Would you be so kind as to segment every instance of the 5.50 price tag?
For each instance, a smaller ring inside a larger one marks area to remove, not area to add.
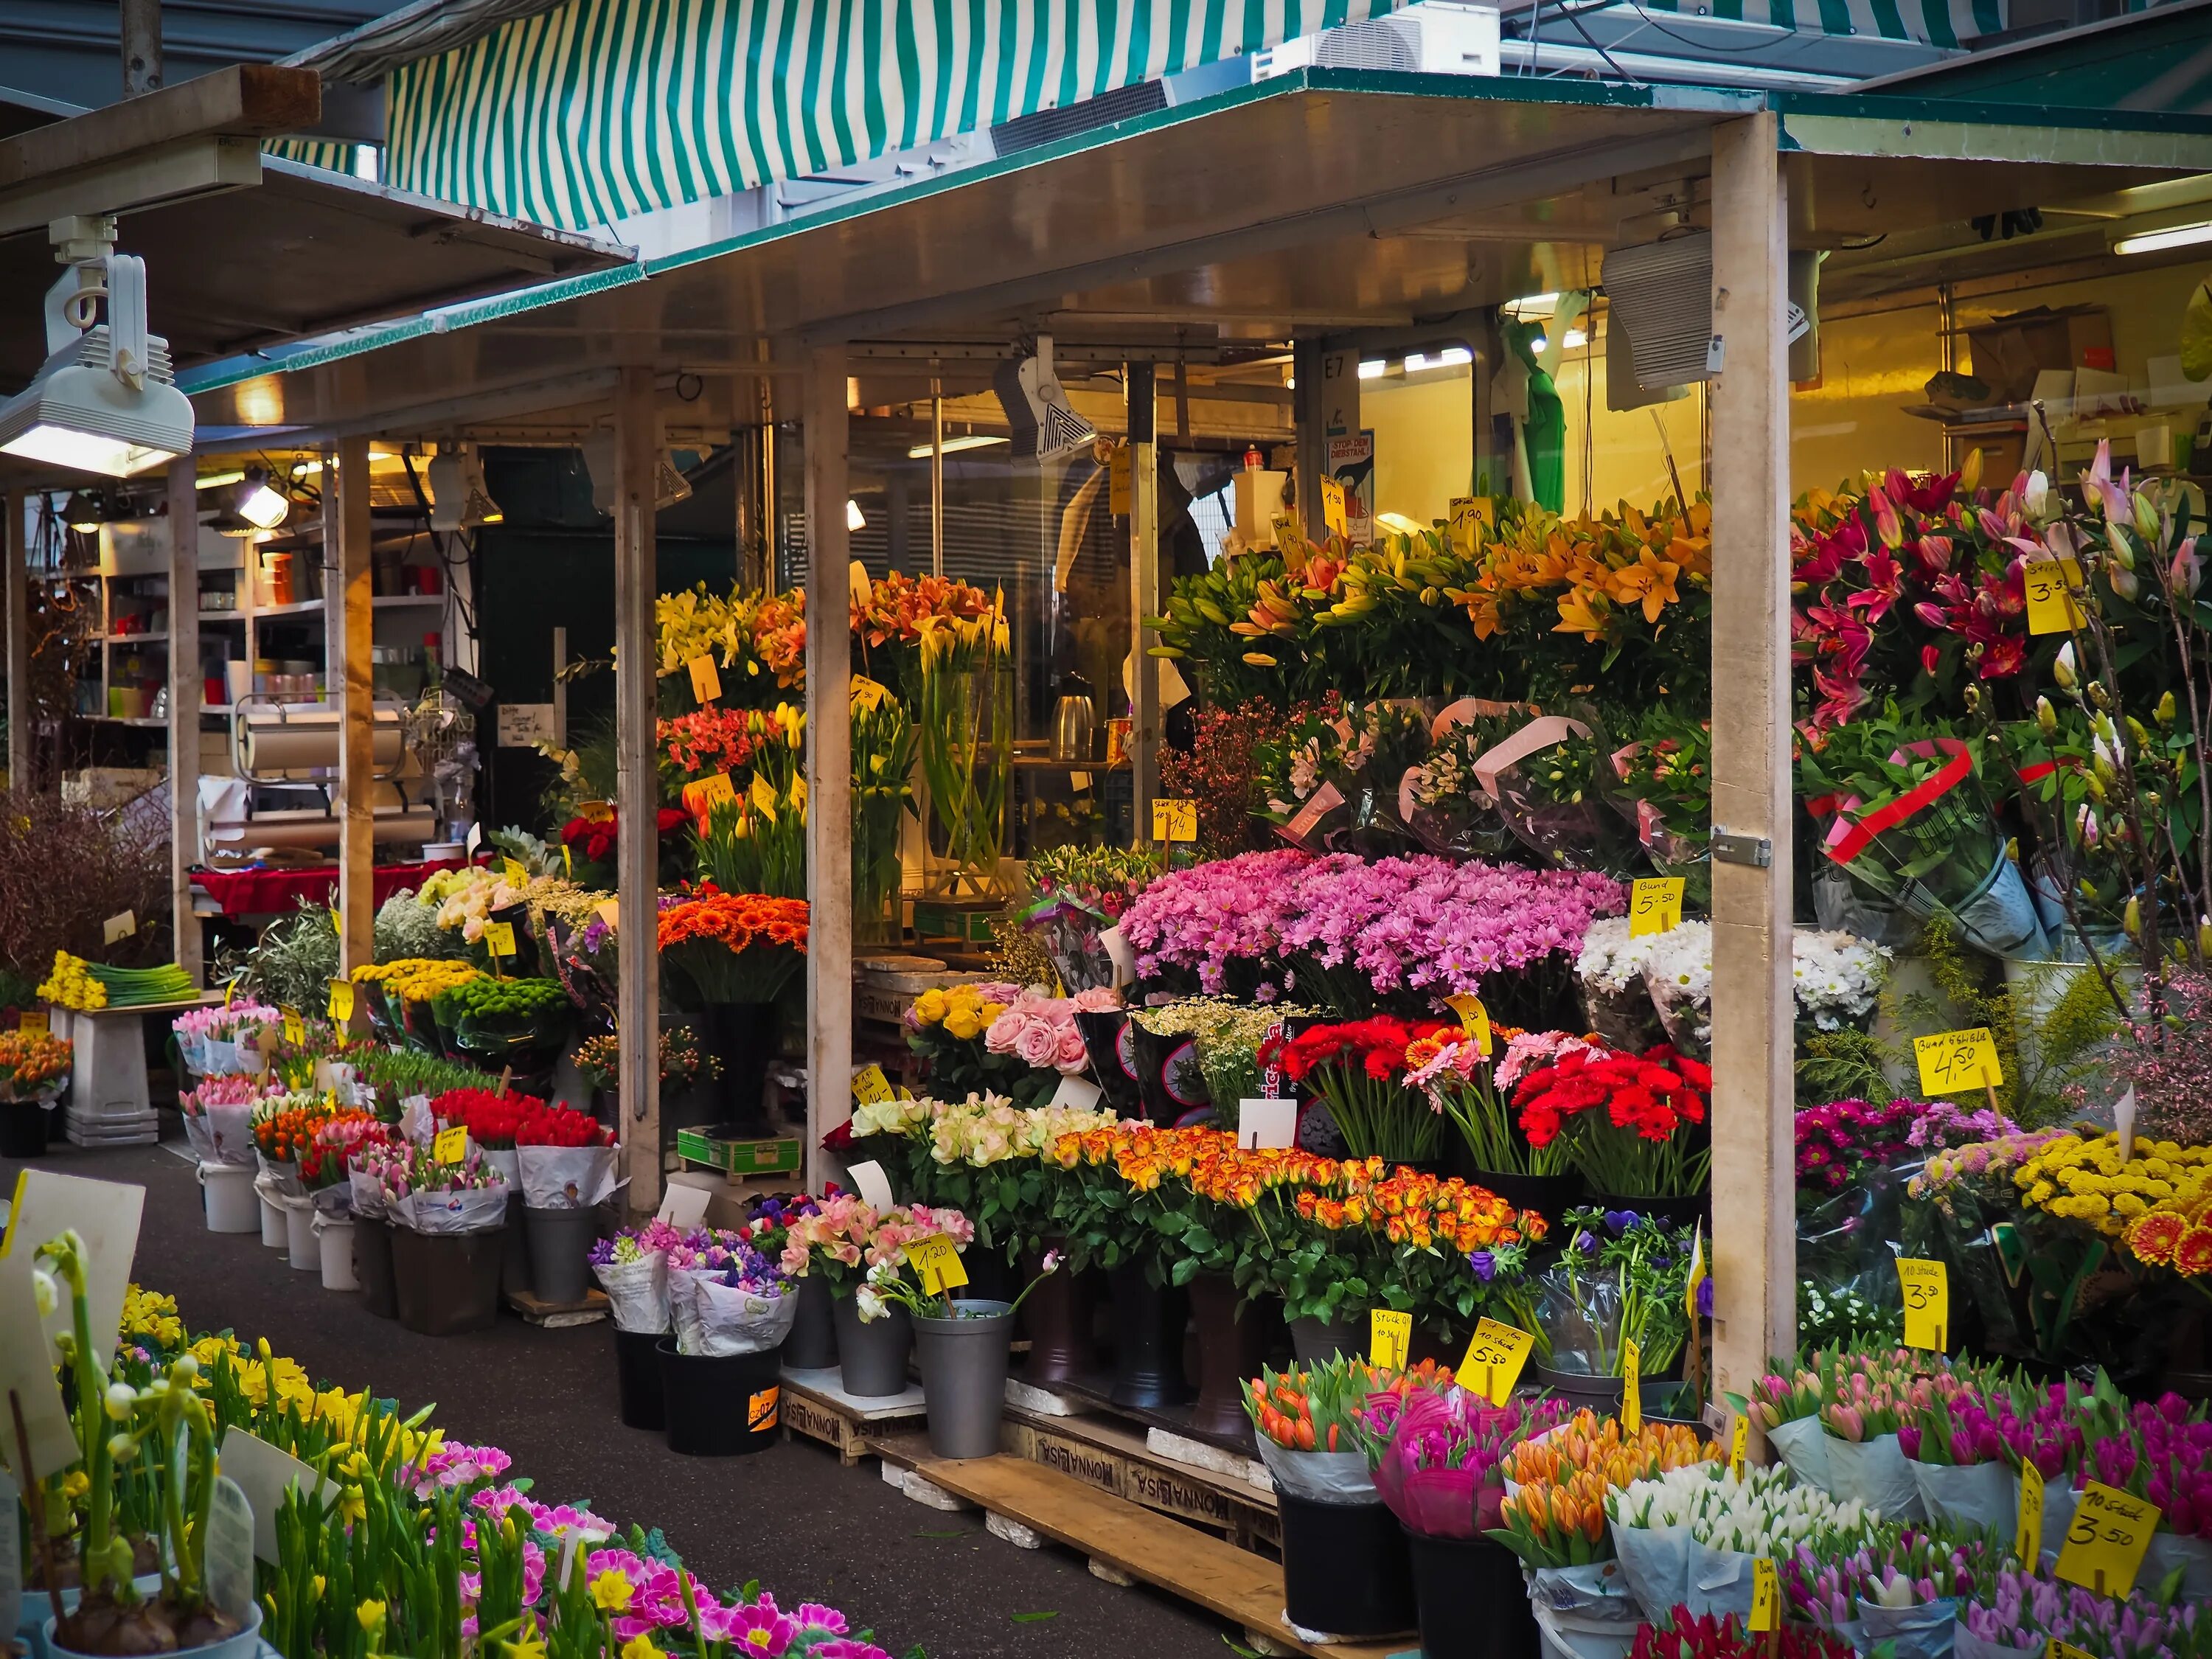
[[[2092,1480],[2082,1492],[2056,1564],[2056,1577],[2118,1600],[2124,1600],[2130,1594],[2160,1515],[2160,1509],[2146,1500]]]
[[[1483,1391],[1493,1406],[1503,1407],[1509,1400],[1532,1349],[1534,1339],[1532,1333],[1488,1317],[1480,1319],[1457,1374],[1462,1381],[1480,1375],[1483,1379]]]
[[[1979,1090],[2004,1082],[1991,1032],[1986,1028],[1972,1028],[1914,1038],[1914,1048],[1923,1095],[1933,1097]]]
[[[1630,921],[1630,937],[1636,938],[1671,932],[1680,925],[1686,878],[1677,877],[1637,878],[1632,888]]]

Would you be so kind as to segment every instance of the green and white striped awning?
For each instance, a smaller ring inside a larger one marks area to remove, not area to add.
[[[1917,42],[1956,50],[1973,38],[2005,28],[2006,0],[1639,0],[1636,10],[1674,15],[1707,16],[1820,34]]]
[[[386,181],[397,187],[567,228],[585,228],[655,210],[852,164],[1393,10],[1401,0],[568,0],[538,15],[511,20],[459,49],[401,65],[388,76]]]

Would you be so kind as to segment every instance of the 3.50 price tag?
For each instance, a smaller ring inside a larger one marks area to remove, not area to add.
[[[1904,1340],[1905,1346],[1941,1352],[1948,1349],[1948,1272],[1942,1261],[1899,1257],[1896,1262],[1904,1299]]]
[[[1630,920],[1630,937],[1637,938],[1671,932],[1680,925],[1686,878],[1677,877],[1638,878],[1633,884]]]
[[[2030,1460],[2023,1459],[2020,1473],[2019,1499],[2014,1553],[2020,1560],[2032,1570],[2040,1559],[2045,1500],[2045,1482],[2039,1468]]]
[[[1972,1028],[1916,1037],[1914,1046],[1923,1095],[1934,1097],[1992,1087],[2004,1081],[1991,1033],[1988,1028]]]
[[[941,1235],[934,1235],[914,1241],[905,1247],[905,1258],[920,1276],[925,1293],[941,1296],[949,1289],[967,1285],[969,1281],[952,1242]]]
[[[1371,1364],[1385,1370],[1400,1371],[1405,1369],[1411,1343],[1412,1317],[1410,1312],[1378,1308],[1370,1310],[1370,1338],[1369,1360]]]
[[[2021,566],[2029,631],[2032,635],[2070,632],[2085,625],[2086,618],[2071,595],[2082,588],[2082,573],[2076,559],[2026,560]]]
[[[2081,1493],[2054,1570],[2057,1577],[2121,1601],[2129,1595],[2160,1516],[2160,1509],[2147,1500],[2091,1480]]]
[[[1480,1318],[1457,1374],[1462,1382],[1479,1375],[1482,1379],[1482,1391],[1495,1407],[1505,1406],[1533,1348],[1534,1338],[1530,1332],[1488,1317]]]
[[[1152,804],[1152,840],[1173,842],[1191,842],[1197,839],[1197,811],[1195,800],[1174,799],[1155,799]]]

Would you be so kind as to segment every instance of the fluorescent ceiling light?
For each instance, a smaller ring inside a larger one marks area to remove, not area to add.
[[[1464,366],[1473,363],[1474,358],[1472,351],[1465,347],[1454,346],[1443,348],[1434,357],[1423,353],[1409,353],[1404,361],[1404,372],[1409,375],[1437,368]]]
[[[1358,372],[1359,380],[1368,380],[1380,378],[1387,372],[1387,361],[1378,360],[1364,360],[1359,362]]]
[[[1007,444],[1011,441],[1008,437],[983,434],[969,434],[944,439],[942,452],[947,453]],[[932,444],[923,443],[910,447],[908,453],[908,459],[928,459],[933,452]]]
[[[864,514],[856,500],[848,498],[846,511],[846,522],[848,532],[855,532],[864,529],[866,524]]]
[[[1506,301],[1500,307],[1501,313],[1517,319],[1549,316],[1555,311],[1560,295],[1556,292],[1547,292]]]
[[[2154,252],[2212,241],[2212,222],[2202,222],[2121,238],[2114,245],[2114,252],[2124,255]]]
[[[1588,343],[1588,334],[1582,329],[1570,328],[1566,333],[1564,349],[1571,350],[1581,348]],[[1531,349],[1539,355],[1547,348],[1547,336],[1540,333],[1531,340]]]
[[[196,481],[196,489],[201,490],[227,486],[242,482],[246,476],[244,470],[233,470],[226,471],[201,476]]]

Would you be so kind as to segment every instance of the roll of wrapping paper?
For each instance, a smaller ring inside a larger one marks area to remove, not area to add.
[[[313,722],[249,720],[243,739],[245,769],[260,774],[313,769],[336,769],[340,763],[341,728],[335,717],[323,717]],[[377,770],[386,773],[397,767],[402,756],[404,738],[398,721],[379,718],[373,732],[373,764]]]
[[[206,836],[211,849],[240,852],[257,848],[319,848],[337,845],[341,838],[342,822],[335,817],[319,817],[260,818],[210,823]],[[434,841],[440,830],[439,820],[432,811],[379,814],[374,820],[373,836],[379,843],[412,843]]]

